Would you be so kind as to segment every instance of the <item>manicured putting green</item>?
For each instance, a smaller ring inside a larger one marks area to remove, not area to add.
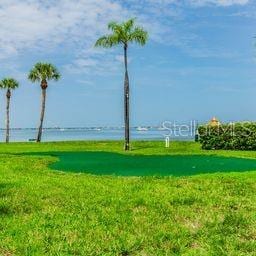
[[[137,176],[167,176],[171,175],[176,176],[181,176],[219,172],[239,172],[243,171],[256,170],[256,160],[252,159],[236,158],[231,158],[216,156],[190,155],[161,156],[157,155],[152,155],[148,156],[144,155],[127,155],[115,153],[103,152],[55,152],[50,154],[59,158],[58,161],[50,165],[50,168],[57,170],[75,172],[81,172],[99,175]]]

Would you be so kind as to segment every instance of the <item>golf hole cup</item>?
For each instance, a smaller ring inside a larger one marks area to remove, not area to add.
[[[170,144],[170,138],[171,137],[167,136],[165,138],[165,147],[168,148],[169,148]]]

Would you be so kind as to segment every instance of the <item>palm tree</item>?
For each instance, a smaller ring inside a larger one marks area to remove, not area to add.
[[[45,63],[39,62],[33,67],[29,73],[28,78],[28,79],[34,83],[35,82],[39,82],[41,83],[42,95],[41,111],[39,128],[38,131],[37,142],[41,142],[42,133],[44,116],[45,110],[46,94],[46,90],[48,86],[48,81],[53,80],[58,81],[60,78],[60,74],[56,67],[53,65],[49,63]]]
[[[19,85],[18,81],[12,78],[4,78],[4,79],[0,81],[0,88],[5,89],[6,89],[6,97],[7,101],[6,106],[6,143],[9,143],[10,131],[10,120],[9,115],[10,105],[11,91],[12,90],[16,89]]]
[[[112,22],[108,24],[108,29],[112,31],[112,34],[106,35],[101,37],[96,41],[95,46],[98,47],[110,48],[117,45],[122,45],[124,50],[125,77],[124,78],[124,110],[125,132],[125,142],[124,149],[129,151],[130,147],[130,139],[129,116],[129,83],[128,66],[127,55],[128,45],[131,43],[136,43],[142,45],[142,46],[146,44],[148,37],[148,33],[141,27],[135,25],[135,19],[129,19],[128,21],[121,23]]]

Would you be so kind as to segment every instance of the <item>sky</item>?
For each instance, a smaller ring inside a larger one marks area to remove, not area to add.
[[[28,72],[37,61],[50,62],[57,66],[62,75],[61,81],[48,83],[45,126],[75,127],[88,126],[119,126],[123,124],[123,54],[121,46],[110,49],[95,48],[94,44],[97,38],[107,33],[107,23],[111,21],[121,22],[136,16],[136,22],[149,32],[149,40],[146,46],[129,45],[129,67],[131,87],[131,125],[158,125],[165,121],[187,122],[191,120],[205,121],[215,116],[222,121],[256,120],[256,0],[96,0],[22,0],[0,0],[0,77],[15,77],[20,83],[20,88],[13,92],[11,107],[11,127],[37,127],[39,121],[41,93],[39,84],[32,84],[27,79]],[[0,128],[5,126],[5,94],[2,90],[0,97]]]

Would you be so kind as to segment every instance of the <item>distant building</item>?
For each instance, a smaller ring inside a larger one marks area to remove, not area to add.
[[[216,117],[214,117],[210,120],[209,125],[212,126],[216,126],[220,125],[220,123]]]

